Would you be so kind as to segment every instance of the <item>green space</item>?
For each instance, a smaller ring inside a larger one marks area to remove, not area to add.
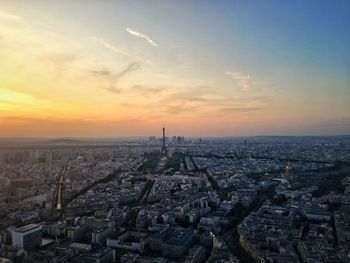
[[[139,212],[139,208],[135,207],[136,208],[132,208],[128,214],[124,224],[122,225],[125,227],[135,227],[136,223],[136,220]]]
[[[344,187],[341,183],[342,179],[350,175],[350,166],[346,164],[339,164],[334,166],[320,169],[319,170],[301,174],[297,175],[297,182],[293,184],[293,188],[296,189],[313,185],[317,186],[318,190],[313,193],[313,196],[318,197],[327,194],[332,191],[337,192],[344,192]]]
[[[152,172],[156,170],[160,161],[160,157],[161,157],[159,152],[150,152],[144,154],[144,160],[142,164],[138,169],[138,171],[143,172]]]
[[[143,189],[139,199],[139,203],[146,201],[150,193],[154,183],[154,180],[147,180],[145,187]]]
[[[174,152],[171,157],[167,160],[165,167],[166,170],[171,169],[176,170],[174,171],[179,171],[182,163],[184,162],[185,154],[181,152]]]
[[[222,200],[226,200],[228,197],[229,193],[233,191],[235,187],[233,186],[225,188],[221,188],[218,184],[216,180],[207,172],[206,172],[208,180],[212,186],[213,188],[213,189],[217,191],[219,195]]]
[[[105,184],[112,180],[113,180],[120,174],[120,170],[117,170],[105,177],[99,180],[98,180],[82,189],[75,194],[71,197],[69,199],[65,200],[64,207],[65,207],[72,201],[80,196],[85,194],[87,192],[94,187],[99,184]]]

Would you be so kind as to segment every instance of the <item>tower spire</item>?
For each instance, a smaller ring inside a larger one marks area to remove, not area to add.
[[[164,156],[166,156],[167,152],[165,138],[165,128],[164,125],[162,130],[163,132],[162,145],[161,154]]]

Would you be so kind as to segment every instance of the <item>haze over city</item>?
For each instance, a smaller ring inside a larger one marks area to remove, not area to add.
[[[105,137],[155,135],[164,124],[171,134],[210,136],[285,135],[342,135],[350,133],[350,29],[350,1],[121,1],[12,1],[0,0],[0,137]]]
[[[283,263],[350,263],[350,0],[122,0],[0,0],[0,263]]]

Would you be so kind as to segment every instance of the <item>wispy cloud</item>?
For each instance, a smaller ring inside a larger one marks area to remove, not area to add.
[[[229,76],[236,81],[237,84],[241,91],[246,92],[250,91],[254,88],[253,86],[253,82],[251,77],[249,74],[241,72],[236,72],[226,71],[225,74]]]
[[[129,134],[133,131],[140,130],[143,122],[145,121],[139,118],[135,118],[131,117],[127,118],[123,118],[103,119],[92,116],[85,116],[78,118],[73,117],[69,118],[59,117],[46,117],[44,116],[40,117],[21,115],[15,115],[11,116],[0,116],[1,132],[2,136],[28,136],[32,135],[40,137],[41,136],[60,137],[69,137],[74,136],[81,137],[95,135],[97,134],[107,136],[115,136],[115,130],[122,131],[122,134]]]
[[[95,75],[99,76],[103,76],[107,77],[108,75],[108,77],[113,75],[113,74],[109,69],[105,68],[100,68],[102,69],[91,70],[90,72]]]
[[[38,57],[40,62],[44,64],[46,68],[52,71],[53,75],[54,78],[57,79],[62,78],[63,74],[67,75],[67,70],[71,68],[72,68],[72,63],[76,61],[78,58],[75,54],[66,52],[67,53],[61,52],[54,52],[50,53],[41,55]]]
[[[346,128],[348,131],[350,128],[350,117],[346,117],[342,118],[336,118],[323,121],[318,122],[316,125],[316,126],[321,127],[331,127],[340,128],[338,127]]]
[[[126,31],[133,36],[144,39],[146,41],[153,46],[157,46],[157,44],[148,36],[136,30],[129,27],[125,29],[127,30]]]
[[[109,82],[109,86],[107,88],[103,88],[107,90],[114,93],[119,93],[121,90],[116,87],[118,86],[116,86],[120,79],[124,77],[128,74],[134,71],[136,71],[141,67],[141,63],[139,62],[134,62],[130,63],[123,69],[117,73],[114,73],[110,70],[106,68],[102,69],[92,70],[90,72],[95,75],[101,77],[105,79]]]
[[[18,112],[22,110],[23,110],[28,113],[28,112],[38,110],[42,110],[49,105],[49,101],[45,100],[46,99],[39,98],[30,94],[26,93],[5,88],[0,87],[0,111],[13,110],[15,109]]]
[[[142,85],[134,85],[127,89],[131,92],[137,93],[142,95],[145,96],[158,94],[158,95],[162,93],[163,90],[164,92],[164,88],[158,87],[150,87]]]
[[[116,47],[112,44],[105,40],[101,38],[96,37],[92,37],[93,41],[94,41],[107,49],[117,54],[122,55],[128,57],[129,55],[127,53]]]
[[[259,107],[250,107],[244,106],[246,107],[236,107],[222,108],[220,111],[223,113],[231,114],[234,113],[246,113],[253,112],[261,110],[261,108]]]
[[[3,103],[4,104],[7,104],[4,106],[14,106],[13,104],[14,102],[16,106],[19,104],[21,104],[19,105],[31,103],[33,100],[32,96],[27,94],[15,91],[9,89],[5,89],[0,87],[0,95],[1,99],[0,104],[0,109],[4,107]]]
[[[131,72],[138,70],[140,67],[141,66],[139,62],[133,62],[128,65],[128,66],[118,73],[115,77],[118,79]]]
[[[186,119],[196,118],[217,119],[231,117],[243,119],[254,115],[266,108],[266,98],[262,97],[244,97],[246,98],[225,96],[217,94],[213,89],[213,87],[200,85],[192,86],[181,86],[173,85],[159,86],[136,85],[124,89],[124,92],[141,95],[142,96],[147,96],[147,99],[139,103],[130,103],[129,101],[120,105],[128,110],[137,111],[139,116],[150,117],[154,119],[170,118],[179,118]],[[205,93],[202,92],[205,88]]]
[[[116,94],[120,94],[122,91],[123,90],[119,89],[114,85],[111,85],[107,87],[103,87],[103,89],[109,92]]]
[[[129,63],[126,67],[116,74],[107,68],[99,69],[90,71],[93,73],[93,74],[106,77],[110,77],[114,79],[114,81],[116,81],[124,76],[129,73],[138,70],[141,66],[142,65],[138,62],[131,62],[133,63]]]
[[[0,19],[12,21],[18,22],[22,20],[22,17],[16,15],[3,12],[0,11]]]

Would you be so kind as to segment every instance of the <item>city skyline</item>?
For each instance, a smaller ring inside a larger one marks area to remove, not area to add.
[[[221,1],[201,1],[200,5],[194,1],[76,1],[72,2],[54,1],[0,1],[0,137],[105,137],[158,135],[163,124],[173,134],[189,136],[315,135],[341,135],[350,134],[350,58],[349,1]]]

